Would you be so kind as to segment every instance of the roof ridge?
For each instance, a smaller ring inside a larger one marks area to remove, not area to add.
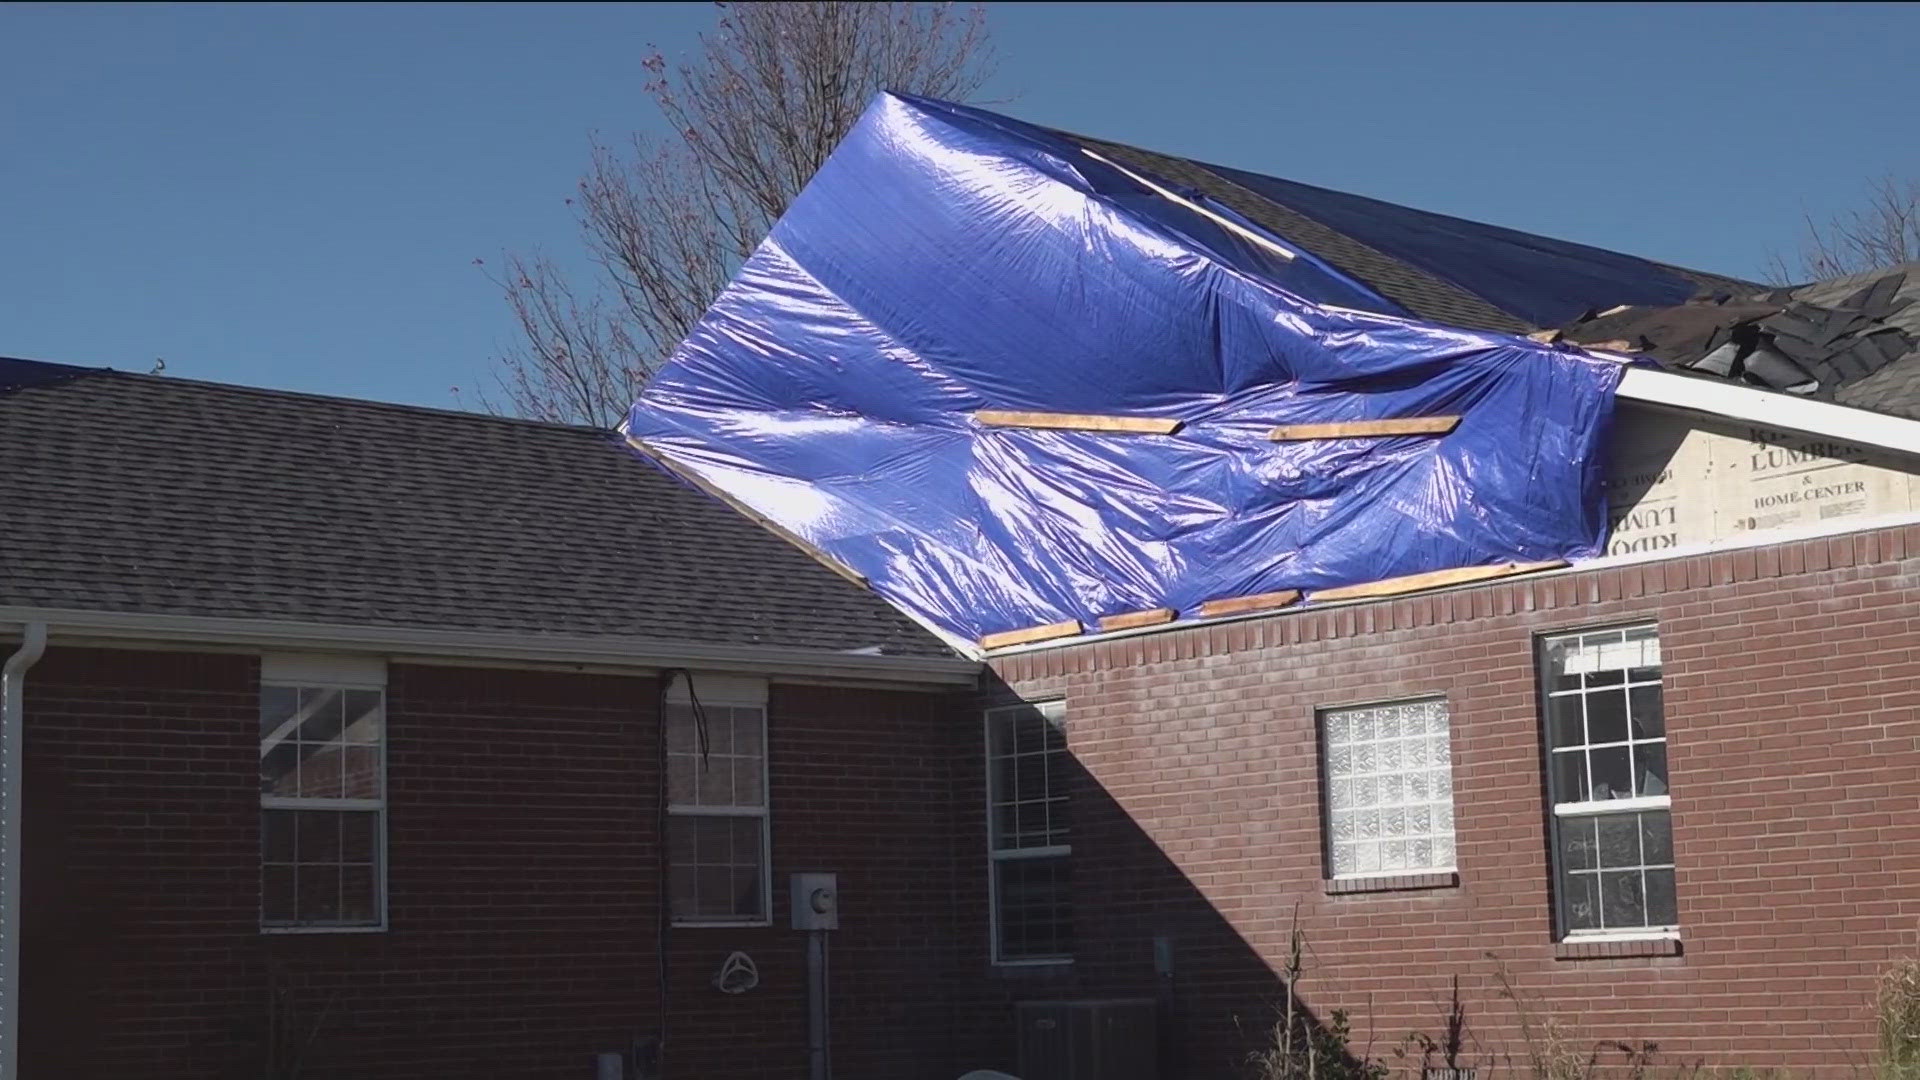
[[[596,434],[611,434],[614,429],[582,424],[571,424],[467,410],[317,392],[285,389],[171,375],[135,372],[105,366],[85,369],[94,377],[111,377],[134,381],[226,391],[261,397],[328,402],[416,414],[424,414],[513,425]],[[52,361],[29,360],[25,362],[73,367]],[[21,359],[25,358],[0,357],[0,359]]]

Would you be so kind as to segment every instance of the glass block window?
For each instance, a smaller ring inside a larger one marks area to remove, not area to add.
[[[669,890],[673,921],[680,924],[763,924],[769,920],[770,894],[768,812],[764,705],[679,702],[667,706]]]
[[[1556,635],[1542,640],[1540,661],[1548,751],[1548,786],[1552,801],[1558,926],[1563,938],[1672,932],[1678,928],[1659,639],[1655,626],[1638,626]]]
[[[1346,878],[1453,871],[1455,855],[1449,716],[1445,700],[1436,699],[1321,710],[1328,862],[1333,878]]]
[[[266,682],[263,677],[260,706],[261,922],[263,929],[288,930],[379,928],[384,922],[385,715],[383,687],[371,685]]]
[[[991,888],[994,960],[1001,963],[1061,962],[1072,957],[1071,918],[1068,757],[1064,733],[1065,705],[1058,701],[989,710],[986,716]]]

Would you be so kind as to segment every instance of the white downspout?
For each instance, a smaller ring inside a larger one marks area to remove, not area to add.
[[[24,733],[24,685],[27,672],[42,656],[47,642],[47,625],[43,622],[25,623],[22,643],[0,670],[0,1080],[14,1080],[18,1075],[18,1025],[20,1000],[19,951],[21,888],[21,829]]]

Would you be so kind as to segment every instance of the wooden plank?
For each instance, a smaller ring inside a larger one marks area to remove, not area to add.
[[[1458,415],[1444,416],[1399,418],[1315,424],[1289,425],[1274,428],[1268,437],[1273,441],[1293,441],[1344,438],[1431,434],[1444,434],[1454,429],[1460,419]]]
[[[1301,594],[1297,589],[1205,601],[1201,607],[1202,617],[1214,617],[1268,610],[1287,606],[1297,601]]]
[[[624,436],[627,444],[661,466],[765,529],[783,539],[840,576],[863,588],[869,588],[869,583],[866,578],[823,553],[801,538],[709,482],[692,470],[682,467],[631,436]]]
[[[1527,563],[1508,562],[1494,565],[1457,568],[1391,578],[1363,584],[1314,591],[1311,598],[1316,602],[1359,599],[1400,594],[1559,568],[1568,565],[1563,559]]]
[[[1077,620],[1066,621],[985,635],[980,639],[981,646],[988,650],[1076,635],[1083,633],[1082,624]]]
[[[973,414],[975,421],[985,426],[1169,435],[1177,432],[1182,425],[1182,421],[1166,418],[1106,415],[1049,413],[994,410],[981,410]]]
[[[1157,608],[1100,617],[1099,628],[1102,632],[1109,632],[1163,624],[1174,620],[1176,612],[1169,608]]]

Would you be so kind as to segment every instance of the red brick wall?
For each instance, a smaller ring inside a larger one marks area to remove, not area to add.
[[[379,934],[262,935],[258,930],[257,662],[252,657],[54,648],[28,679],[23,1076],[259,1077],[273,968],[303,1014],[325,1016],[303,1077],[591,1077],[594,1054],[658,1031],[656,680],[597,675],[396,665],[389,668],[389,925]],[[676,930],[671,941],[669,1077],[787,1078],[805,1075],[804,939],[786,927],[786,874],[803,869],[838,870],[845,895],[844,922],[832,941],[839,1076],[951,1078],[952,890],[950,709],[935,695],[775,686],[770,703],[775,893],[773,928]],[[736,947],[758,961],[761,988],[737,997],[718,994],[707,980]]]
[[[1584,1052],[1600,1041],[1656,1042],[1669,1060],[1848,1070],[1867,1060],[1875,975],[1894,957],[1913,954],[1920,917],[1920,620],[1920,527],[1813,541],[1151,635],[1008,658],[995,667],[1024,696],[1065,695],[1071,748],[1084,775],[1073,820],[1079,963],[1061,977],[1084,994],[1152,992],[1152,937],[1174,937],[1177,1029],[1190,1076],[1221,1076],[1244,1049],[1234,1028],[1258,1023],[1297,915],[1310,953],[1302,995],[1317,1014],[1349,1009],[1359,1041],[1383,1056],[1413,1030],[1439,1036],[1456,977],[1469,1031],[1465,1064],[1500,1065],[1519,1053],[1516,1005],[1500,993],[1499,967],[1541,1023],[1551,1015]],[[1683,956],[1559,960],[1552,937],[1533,636],[1541,632],[1644,619],[1658,622],[1663,646]],[[1458,887],[1329,897],[1323,887],[1315,707],[1438,693],[1451,703],[1460,881]]]

